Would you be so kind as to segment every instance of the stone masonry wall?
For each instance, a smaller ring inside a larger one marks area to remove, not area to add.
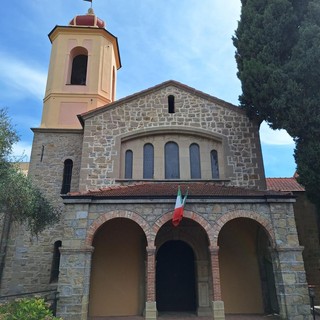
[[[264,173],[259,138],[258,126],[248,119],[243,111],[232,106],[220,105],[214,102],[182,90],[174,86],[169,86],[145,95],[141,95],[129,101],[120,102],[101,110],[85,120],[85,125],[81,172],[80,179],[80,190],[97,189],[113,183],[115,179],[119,179],[121,176],[118,164],[124,160],[120,158],[121,138],[140,131],[150,132],[155,129],[202,130],[206,133],[214,135],[224,139],[223,143],[225,162],[218,165],[225,166],[228,174],[225,178],[230,179],[232,185],[247,187],[258,187],[265,189]],[[168,113],[168,95],[175,95],[175,113]]]
[[[63,236],[63,232],[62,221],[59,224],[46,230],[37,238],[31,238],[30,234],[23,226],[16,224],[12,226],[1,288],[1,295],[8,294],[22,293],[34,291],[45,290],[56,287],[56,283],[50,284],[50,276],[54,245],[55,241],[62,240]],[[62,206],[62,200],[60,196],[64,164],[64,160],[70,158],[74,162],[72,182],[72,190],[77,190],[78,186],[80,166],[80,158],[82,143],[82,134],[78,132],[74,133],[70,132],[66,133],[39,129],[35,130],[29,175],[50,199],[57,205]]]
[[[315,301],[316,305],[320,305],[320,255],[319,232],[319,228],[318,215],[315,207],[308,199],[305,192],[298,192],[294,194],[297,196],[297,200],[294,206],[295,217],[300,244],[300,245],[304,247],[303,253],[303,257],[306,271],[307,280],[309,285],[314,285],[316,294]]]

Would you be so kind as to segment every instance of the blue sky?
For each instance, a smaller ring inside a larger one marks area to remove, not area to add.
[[[242,86],[236,76],[237,69],[234,57],[234,48],[231,39],[240,16],[241,0],[93,0],[93,8],[96,14],[106,22],[106,29],[118,37],[122,66],[118,73],[117,98],[121,98],[133,93],[140,91],[170,79],[175,80],[237,105]],[[46,78],[50,55],[51,45],[47,35],[55,25],[67,25],[75,15],[86,13],[91,4],[82,0],[11,0],[1,4],[4,12],[0,21],[0,107],[6,107],[21,139],[14,149],[15,156],[25,154],[24,160],[27,160],[30,153],[33,135],[29,127],[38,127],[40,123]],[[291,138],[283,131],[272,131],[264,123],[260,131],[266,175],[270,177],[292,177],[295,170],[293,155],[294,144]]]

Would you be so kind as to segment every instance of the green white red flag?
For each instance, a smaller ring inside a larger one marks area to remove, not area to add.
[[[183,213],[186,200],[187,199],[188,191],[186,193],[183,199],[182,199],[180,187],[179,185],[175,206],[175,207],[172,220],[172,224],[176,227],[178,226],[181,221],[183,217]]]

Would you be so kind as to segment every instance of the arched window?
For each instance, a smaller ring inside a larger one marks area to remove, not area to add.
[[[179,162],[179,146],[174,142],[167,142],[165,146],[165,178],[168,179],[179,179],[180,177]]]
[[[73,161],[70,159],[68,159],[64,161],[63,179],[61,191],[61,194],[67,194],[69,191],[70,193],[71,185],[72,173],[73,165]]]
[[[132,150],[127,150],[125,153],[125,174],[124,178],[127,179],[132,179],[133,167],[133,154]]]
[[[198,144],[194,143],[192,144],[191,144],[189,148],[190,164],[190,173],[191,179],[201,179],[201,175],[200,156],[200,149]]]
[[[72,62],[71,79],[70,83],[73,85],[85,85],[86,83],[87,70],[87,66],[88,56],[86,55],[81,54],[74,57]]]
[[[173,95],[169,95],[168,98],[168,112],[171,113],[175,113],[175,97]]]
[[[219,173],[218,158],[218,154],[216,150],[212,150],[210,154],[211,158],[211,164],[212,178],[215,179],[219,179]]]
[[[58,280],[59,275],[60,257],[60,252],[59,248],[62,246],[62,242],[59,240],[54,243],[54,248],[52,262],[51,270],[50,283],[57,282]]]
[[[146,179],[153,179],[154,171],[154,148],[152,144],[148,143],[144,145],[143,152],[143,178]]]

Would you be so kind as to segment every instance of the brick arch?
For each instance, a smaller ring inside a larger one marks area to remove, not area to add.
[[[262,226],[266,232],[270,240],[272,248],[274,248],[276,243],[273,228],[270,221],[258,214],[258,213],[250,211],[238,210],[234,210],[236,211],[232,211],[225,214],[216,221],[213,227],[214,239],[213,245],[218,247],[218,237],[221,230],[224,225],[228,222],[237,218],[248,218],[255,221],[261,225],[263,225]]]
[[[106,222],[115,218],[125,218],[133,221],[137,223],[141,228],[143,230],[147,240],[148,245],[150,242],[149,240],[151,232],[148,222],[139,215],[138,214],[131,211],[120,210],[116,210],[114,211],[108,212],[100,216],[100,217],[93,221],[93,222],[88,228],[86,237],[85,242],[86,245],[91,246],[93,241],[94,236],[98,229]]]
[[[196,222],[203,227],[203,228],[207,234],[209,241],[209,246],[214,243],[214,239],[213,235],[214,235],[213,229],[210,223],[205,219],[196,213],[191,211],[184,211],[183,216],[185,217],[183,218],[188,218]],[[154,238],[152,240],[154,245],[155,238],[160,228],[167,222],[172,219],[173,212],[172,211],[165,214],[158,219],[154,224],[152,229]]]

